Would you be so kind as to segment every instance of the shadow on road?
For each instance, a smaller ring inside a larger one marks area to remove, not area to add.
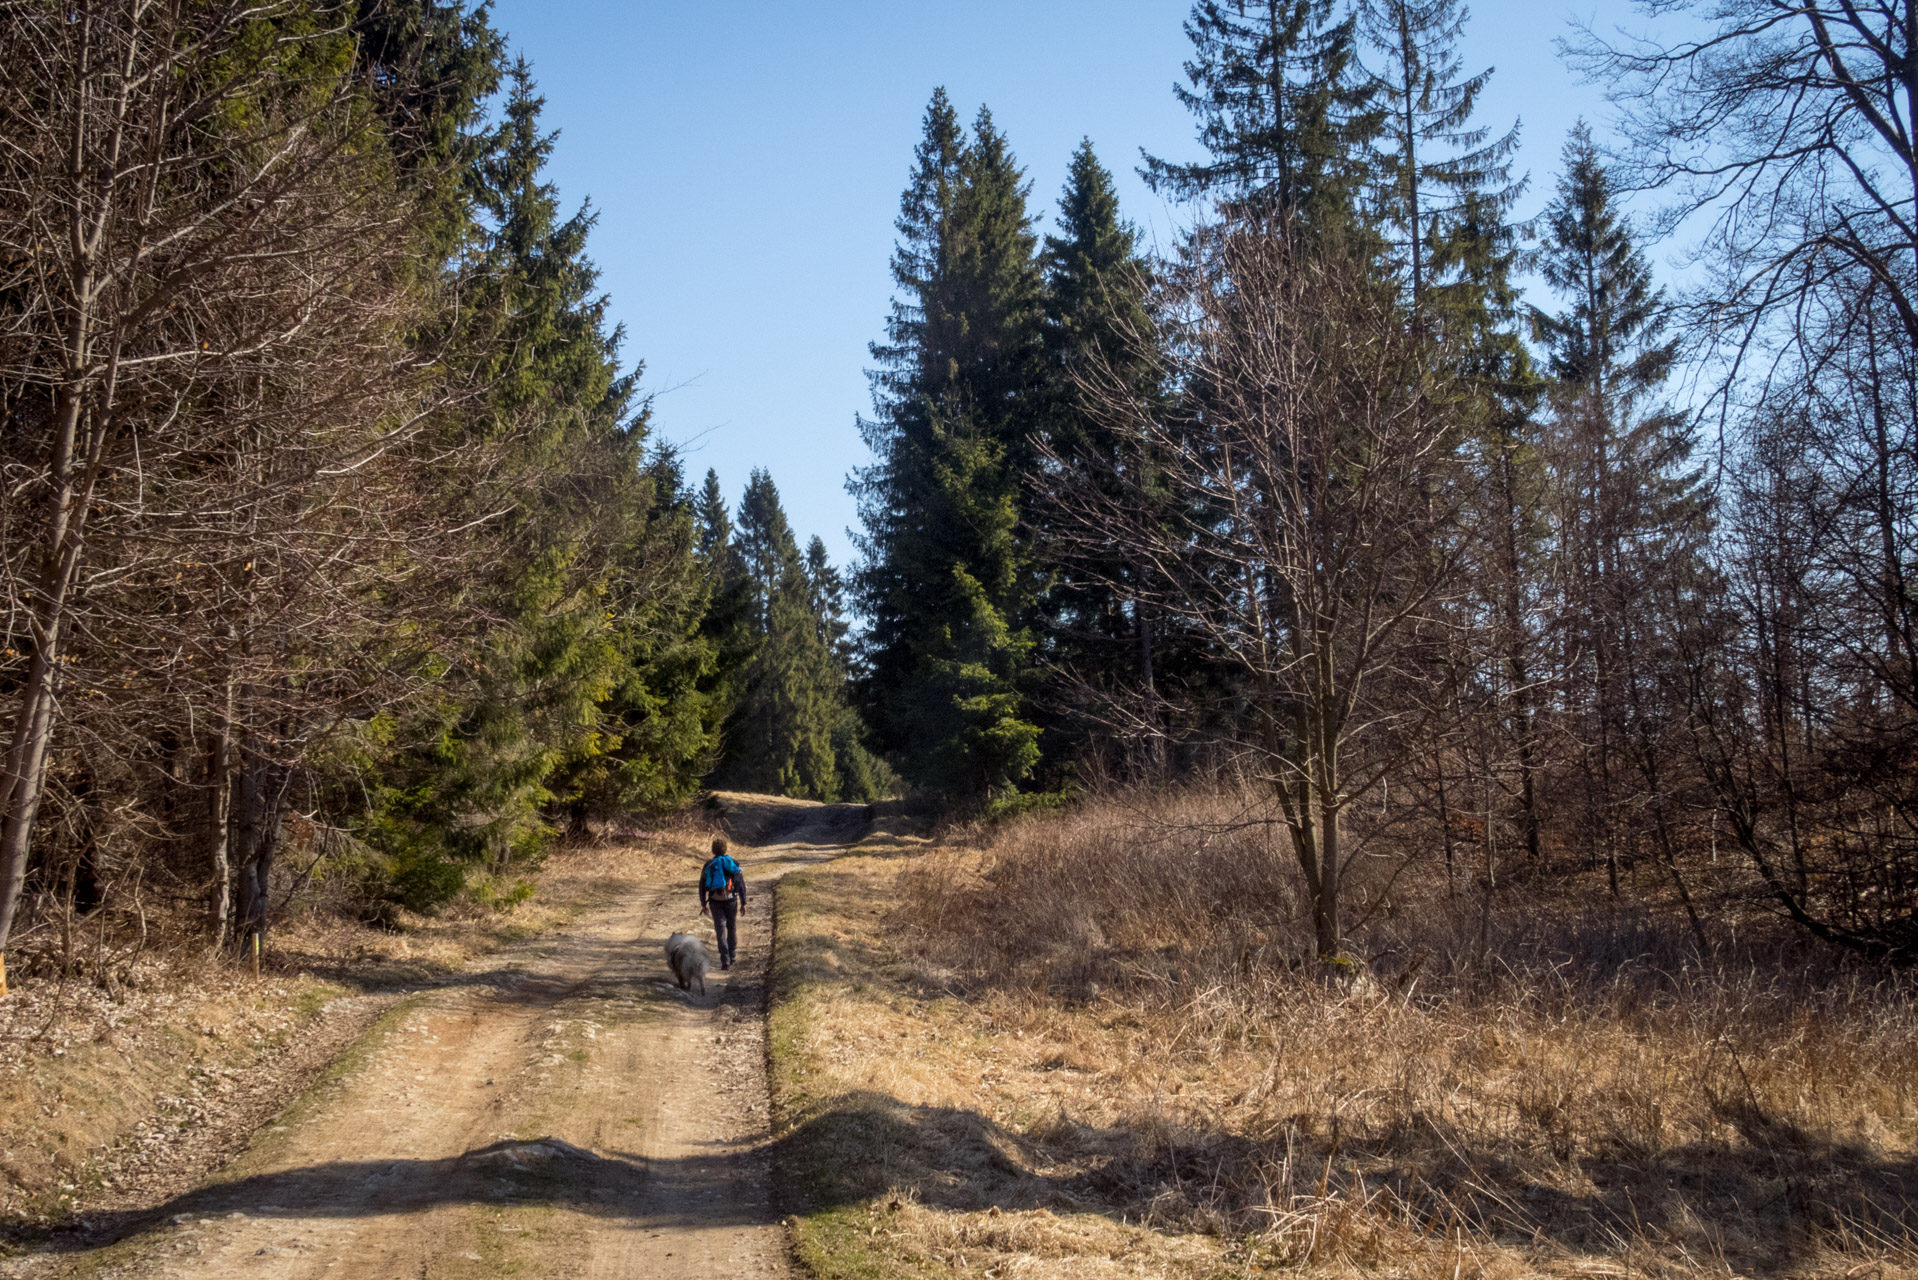
[[[344,1219],[425,1212],[450,1205],[534,1205],[568,1209],[643,1229],[762,1225],[778,1220],[772,1206],[734,1194],[750,1177],[743,1161],[764,1157],[719,1154],[653,1162],[623,1151],[600,1155],[548,1137],[522,1141],[502,1141],[448,1159],[345,1161],[265,1174],[197,1189],[145,1212],[93,1214],[89,1231],[56,1234],[45,1243],[49,1252],[63,1254],[90,1251],[167,1221],[219,1220],[237,1212],[256,1219]],[[670,1206],[668,1210],[648,1213],[647,1204]]]

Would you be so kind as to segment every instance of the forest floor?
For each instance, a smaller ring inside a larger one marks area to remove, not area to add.
[[[677,929],[709,937],[691,891],[698,860],[604,857],[575,911],[547,931],[473,960],[413,991],[383,991],[378,1014],[286,1109],[252,1117],[263,1124],[234,1159],[194,1187],[158,1176],[116,1200],[101,1190],[112,1175],[92,1175],[93,1199],[0,1273],[34,1277],[385,1277],[781,1275],[788,1271],[787,1243],[771,1178],[763,1013],[773,883],[788,870],[836,857],[868,824],[868,808],[724,795],[725,820],[754,896],[742,923],[739,964],[709,977],[706,994],[682,993],[667,980],[660,946]],[[265,1058],[324,1058],[342,1047],[316,1019]]]

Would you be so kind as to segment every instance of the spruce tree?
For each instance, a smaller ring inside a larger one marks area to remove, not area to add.
[[[834,761],[833,734],[843,703],[844,676],[822,634],[814,605],[814,591],[770,474],[756,468],[740,505],[735,548],[749,590],[748,623],[754,642],[739,701],[725,729],[725,753],[718,777],[731,787],[823,800],[838,799],[838,780]]]
[[[1544,219],[1544,247],[1539,266],[1549,285],[1570,305],[1556,314],[1533,309],[1536,333],[1549,351],[1552,371],[1564,383],[1594,397],[1607,414],[1639,402],[1667,378],[1677,353],[1677,339],[1665,337],[1664,298],[1652,279],[1648,262],[1633,242],[1631,225],[1616,206],[1617,186],[1604,164],[1588,127],[1582,120],[1572,129],[1562,153],[1563,171]]]
[[[772,595],[801,564],[799,549],[776,487],[767,469],[753,468],[739,507],[734,540],[734,553],[748,582],[752,602],[750,607],[754,629],[762,636],[766,631]]]
[[[838,570],[831,564],[823,540],[815,534],[808,544],[806,555],[806,572],[812,607],[818,622],[821,639],[842,671],[850,671],[853,654],[849,623],[845,616],[845,584]]]
[[[708,572],[723,574],[727,571],[732,553],[732,523],[716,469],[708,468],[701,491],[695,500],[694,514],[696,525],[696,552]]]
[[[1090,483],[1109,486],[1150,466],[1139,436],[1114,427],[1114,414],[1089,400],[1121,396],[1143,417],[1158,413],[1162,394],[1156,327],[1150,306],[1151,270],[1140,251],[1138,230],[1121,218],[1112,178],[1086,139],[1074,153],[1060,201],[1057,234],[1046,237],[1047,334],[1054,384],[1043,430],[1058,464]],[[1140,602],[1142,569],[1119,548],[1065,547],[1065,531],[1048,528],[1042,503],[1030,524],[1054,571],[1044,603],[1052,661],[1084,680],[1149,693],[1152,686],[1153,648],[1150,620]]]
[[[403,748],[387,762],[367,835],[394,858],[397,896],[426,907],[459,887],[467,863],[486,862],[499,872],[541,848],[566,810],[677,802],[702,769],[712,727],[688,678],[706,665],[697,633],[701,593],[675,467],[648,466],[646,406],[637,393],[637,370],[619,369],[620,332],[611,324],[585,244],[596,217],[588,206],[566,217],[544,170],[553,148],[529,70],[523,61],[511,70],[498,126],[484,141],[468,175],[468,243],[458,263],[461,320],[449,339],[449,364],[471,389],[468,411],[448,429],[490,461],[455,490],[491,565],[485,580],[468,586],[472,629],[441,653],[440,695],[430,715],[385,731]]]
[[[747,670],[758,645],[751,623],[753,587],[735,546],[733,524],[716,471],[709,468],[694,504],[694,544],[707,602],[700,631],[713,650],[713,660],[700,685],[719,724],[731,719],[743,694]]]
[[[1665,334],[1665,301],[1617,203],[1617,187],[1582,121],[1569,136],[1556,196],[1546,212],[1540,271],[1567,305],[1556,313],[1533,310],[1534,331],[1549,355],[1555,423],[1551,445],[1559,554],[1565,590],[1560,644],[1575,661],[1567,686],[1587,695],[1566,708],[1582,750],[1578,766],[1584,813],[1578,826],[1592,860],[1604,860],[1616,894],[1618,863],[1631,836],[1619,812],[1647,783],[1640,773],[1648,763],[1648,690],[1656,677],[1644,664],[1660,647],[1659,630],[1679,625],[1661,610],[1697,574],[1708,513],[1686,421],[1654,401],[1677,356],[1677,340]]]
[[[856,586],[870,624],[865,694],[881,744],[899,757],[910,782],[944,794],[976,797],[1018,783],[1038,760],[1037,731],[1026,713],[1035,571],[1018,536],[1040,390],[1046,384],[1042,282],[1026,203],[1027,187],[1005,141],[982,108],[968,141],[942,89],[934,94],[901,210],[893,271],[898,290],[884,343],[875,344],[875,417],[861,428],[877,460],[852,481],[865,530]]]
[[[507,97],[492,145],[473,170],[474,200],[490,229],[473,264],[469,340],[478,358],[471,375],[486,397],[467,429],[486,438],[500,458],[498,484],[479,497],[511,504],[488,525],[499,567],[481,608],[496,623],[478,638],[459,717],[442,751],[447,765],[430,790],[436,807],[446,808],[455,852],[504,867],[513,855],[538,849],[547,833],[542,811],[557,795],[546,786],[564,759],[591,749],[599,718],[598,703],[617,677],[619,659],[611,625],[594,596],[607,566],[601,551],[628,538],[640,501],[637,449],[644,437],[643,423],[633,421],[636,380],[618,369],[617,344],[585,245],[596,216],[585,206],[569,218],[561,214],[557,191],[544,177],[554,138],[539,127],[543,104],[523,59],[509,72]]]
[[[1400,260],[1407,304],[1416,319],[1423,316],[1433,278],[1434,247],[1457,232],[1468,214],[1482,227],[1488,218],[1503,218],[1525,186],[1511,177],[1511,161],[1519,143],[1517,126],[1495,138],[1489,127],[1473,122],[1477,99],[1493,73],[1490,68],[1469,76],[1462,73],[1457,47],[1468,14],[1462,0],[1365,0],[1360,12],[1361,31],[1380,62],[1371,79],[1382,113],[1374,160],[1375,215]]]
[[[1184,27],[1195,53],[1184,69],[1191,86],[1174,86],[1179,100],[1197,117],[1208,160],[1181,164],[1146,155],[1143,174],[1153,189],[1184,199],[1215,198],[1229,207],[1255,206],[1297,217],[1306,225],[1323,227],[1343,223],[1357,204],[1366,178],[1365,145],[1380,123],[1368,82],[1354,74],[1355,21],[1339,14],[1332,0],[1198,0]]]
[[[838,704],[831,735],[839,800],[870,803],[896,794],[898,782],[896,773],[872,750],[864,720],[850,700],[851,683],[856,674],[857,650],[845,612],[845,583],[839,571],[830,563],[824,542],[815,535],[807,546],[806,575],[811,588],[812,607],[821,642],[827,647],[839,679]]]
[[[616,657],[610,680],[598,702],[594,737],[580,744],[549,786],[570,800],[573,817],[611,816],[632,811],[659,812],[686,801],[710,765],[718,740],[724,710],[708,690],[717,662],[717,647],[704,632],[711,597],[695,549],[694,502],[685,488],[679,459],[670,449],[658,449],[647,459],[641,479],[647,506],[610,557],[599,592]]]

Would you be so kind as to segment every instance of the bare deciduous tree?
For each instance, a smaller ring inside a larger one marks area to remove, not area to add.
[[[318,2],[190,5],[144,0],[59,5],[17,0],[0,14],[0,382],[4,423],[4,572],[7,576],[5,765],[0,774],[0,947],[13,927],[58,726],[80,709],[158,690],[156,736],[202,797],[210,862],[225,871],[230,778],[237,768],[259,790],[260,695],[285,676],[292,633],[324,618],[343,561],[363,569],[395,558],[394,481],[383,473],[421,421],[419,359],[400,337],[411,307],[403,202],[396,194],[393,153],[354,77],[354,47],[341,10]],[[238,824],[244,844],[259,825],[257,813]],[[298,597],[297,624],[274,605]]]
[[[1346,813],[1406,762],[1432,707],[1434,626],[1469,542],[1456,412],[1430,385],[1430,353],[1362,252],[1332,240],[1305,245],[1275,224],[1245,220],[1205,231],[1171,286],[1174,374],[1185,399],[1173,417],[1147,415],[1120,384],[1086,375],[1087,399],[1140,442],[1130,456],[1153,459],[1153,469],[1088,477],[1085,460],[1054,459],[1062,471],[1061,506],[1069,510],[1088,564],[1128,559],[1148,565],[1149,607],[1191,630],[1238,672],[1245,760],[1268,789],[1310,892],[1316,950],[1327,960],[1340,956],[1342,880],[1359,849],[1346,841]]]
[[[1699,328],[1745,344],[1779,322],[1790,327],[1802,301],[1850,277],[1872,280],[1908,344],[1918,342],[1918,196],[1918,79],[1911,74],[1916,19],[1909,0],[1776,3],[1772,0],[1646,0],[1647,14],[1687,16],[1705,28],[1696,38],[1673,42],[1644,38],[1604,39],[1587,31],[1569,47],[1574,65],[1611,88],[1630,146],[1622,177],[1631,185],[1662,188],[1676,196],[1670,222],[1701,215],[1710,221],[1706,246],[1718,269],[1717,278],[1694,298]]]

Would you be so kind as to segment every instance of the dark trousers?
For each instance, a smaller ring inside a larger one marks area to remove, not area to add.
[[[709,905],[714,923],[721,964],[732,964],[736,952],[738,899],[732,898],[724,900],[710,900]]]

